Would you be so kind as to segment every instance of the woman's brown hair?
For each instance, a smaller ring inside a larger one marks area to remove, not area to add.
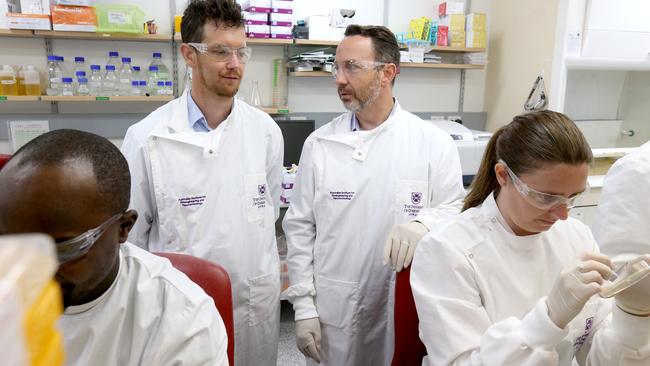
[[[493,191],[498,193],[500,187],[495,174],[494,167],[499,159],[505,161],[510,169],[517,175],[528,173],[546,164],[558,164],[563,163],[573,165],[591,162],[593,157],[591,149],[582,133],[571,119],[561,113],[545,110],[516,116],[508,125],[502,127],[493,134],[486,149],[480,166],[464,202],[463,211],[481,204]]]

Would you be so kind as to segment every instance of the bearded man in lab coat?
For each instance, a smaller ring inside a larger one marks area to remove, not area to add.
[[[450,136],[434,126],[403,110],[392,95],[392,86],[399,67],[400,53],[394,36],[386,27],[351,25],[346,30],[345,37],[337,48],[333,73],[340,99],[349,111],[316,131],[305,141],[290,207],[283,223],[288,245],[288,263],[291,287],[285,291],[295,309],[297,346],[307,357],[308,364],[316,362],[335,366],[390,365],[393,351],[393,319],[394,271],[383,263],[382,252],[391,227],[417,219],[437,206],[454,202],[463,197],[460,162],[456,148]]]
[[[63,333],[67,365],[219,365],[228,365],[226,353],[227,339],[225,328],[212,299],[185,275],[172,267],[169,261],[125,242],[129,231],[138,217],[136,212],[128,209],[130,185],[129,169],[126,161],[118,149],[106,139],[89,133],[72,130],[56,130],[38,137],[21,148],[0,172],[0,235],[41,232],[54,237],[60,265],[55,277],[62,288],[64,312],[59,321],[59,327]]]
[[[128,161],[133,179],[131,207],[136,208],[141,215],[130,236],[131,241],[148,250],[185,253],[206,259],[224,266],[228,272],[232,283],[235,333],[235,363],[242,366],[275,365],[279,338],[280,288],[279,263],[274,223],[279,214],[279,199],[282,175],[283,143],[279,126],[266,114],[235,98],[252,50],[246,45],[246,35],[240,6],[233,0],[190,0],[181,24],[183,41],[180,50],[188,66],[192,68],[192,88],[127,130],[122,149]]]

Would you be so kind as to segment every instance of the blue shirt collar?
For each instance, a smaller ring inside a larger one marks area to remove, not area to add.
[[[351,128],[351,131],[360,131],[363,129],[361,129],[357,118],[355,113],[352,113],[350,128]],[[397,102],[394,97],[393,99],[394,105],[388,118],[392,117],[394,114],[397,106]]]
[[[190,92],[187,92],[188,119],[190,126],[196,132],[208,132],[212,130],[208,125],[207,121],[198,106],[193,99]]]

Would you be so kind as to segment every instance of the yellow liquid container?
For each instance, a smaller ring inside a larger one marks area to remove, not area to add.
[[[36,96],[40,96],[41,92],[40,75],[38,70],[33,66],[29,65],[23,67],[20,71],[17,79],[18,81],[18,91],[19,95]]]
[[[8,96],[11,95],[18,95],[16,77],[15,73],[13,69],[10,65],[2,65],[0,68],[0,95]]]
[[[59,366],[64,363],[64,352],[62,336],[56,327],[56,323],[63,310],[60,288],[53,278],[58,266],[55,251],[54,242],[48,236],[39,234],[0,236],[0,324],[0,353],[3,359],[2,363],[10,365]]]

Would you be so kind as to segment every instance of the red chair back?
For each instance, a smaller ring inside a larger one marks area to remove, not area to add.
[[[392,362],[392,366],[418,366],[422,365],[422,359],[427,353],[424,345],[419,338],[419,321],[414,301],[410,284],[410,267],[397,273],[395,291],[394,327],[395,347]]]
[[[234,336],[233,313],[231,282],[228,274],[225,269],[221,266],[203,259],[184,254],[174,253],[153,253],[169,259],[173,266],[180,271],[186,274],[189,278],[203,289],[213,300],[225,325],[228,339],[227,353],[229,362],[229,365],[234,365]]]
[[[11,157],[11,155],[4,154],[0,154],[0,169],[6,164]]]

